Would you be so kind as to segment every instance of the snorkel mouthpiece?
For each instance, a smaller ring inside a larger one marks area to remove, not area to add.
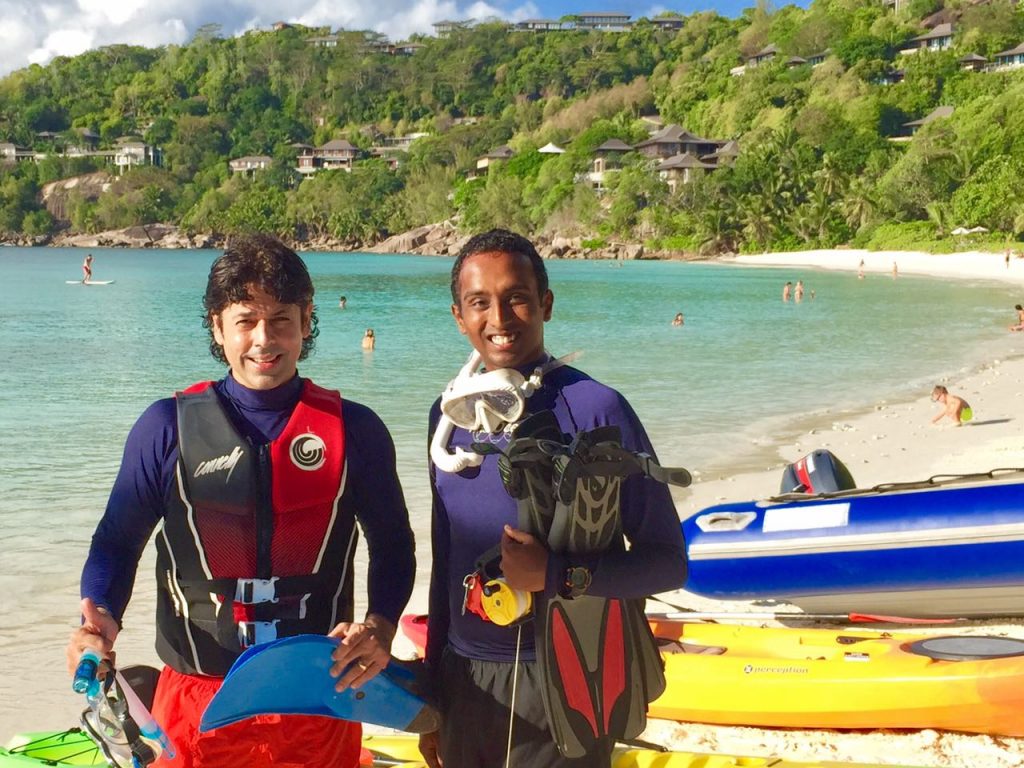
[[[99,683],[97,677],[99,665],[101,660],[98,654],[89,648],[82,653],[74,674],[72,688],[75,693],[88,694],[91,688],[98,690]]]

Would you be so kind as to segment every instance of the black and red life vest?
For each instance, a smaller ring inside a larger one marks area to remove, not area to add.
[[[346,473],[344,433],[340,395],[305,380],[300,399],[281,434],[269,444],[254,444],[237,432],[210,382],[199,383],[177,395],[178,448],[175,492],[170,496],[157,542],[157,650],[162,660],[181,673],[222,676],[246,647],[277,638],[303,633],[326,633],[340,621],[351,621],[353,610],[352,560],[357,538],[353,514],[340,508]]]

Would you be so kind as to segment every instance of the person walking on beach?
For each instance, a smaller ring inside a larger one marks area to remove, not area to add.
[[[361,342],[362,350],[371,351],[375,349],[375,331],[371,328],[367,328]]]
[[[672,326],[680,326],[684,325],[684,316],[682,312],[678,312],[675,316],[672,322]]]
[[[969,405],[963,398],[950,394],[945,386],[936,385],[933,390],[931,396],[932,401],[941,403],[944,407],[932,420],[933,424],[938,422],[944,417],[948,417],[955,422],[957,426],[961,426],[973,419],[973,413]]]
[[[1024,307],[1020,304],[1015,305],[1015,310],[1017,313],[1017,324],[1009,326],[1009,331],[1024,331]]]
[[[794,293],[794,302],[801,302],[803,298],[804,292],[804,288],[802,280],[798,280],[795,286]]]
[[[898,275],[898,269],[897,262],[893,260],[892,267],[892,275],[893,279],[897,279]]]
[[[550,553],[538,539],[517,528],[517,503],[502,486],[497,455],[482,456],[478,467],[448,472],[436,463],[437,454],[484,440],[506,450],[514,424],[477,424],[477,430],[439,428],[441,402],[437,400],[430,412],[432,511],[432,551],[426,660],[444,714],[440,731],[420,737],[421,750],[432,768],[495,768],[508,764],[523,768],[607,767],[611,757],[592,755],[574,761],[561,756],[551,734],[545,713],[532,627],[499,626],[466,609],[466,578],[476,572],[479,555],[501,542],[501,569],[508,585],[515,589],[574,597],[585,592],[608,597],[636,598],[680,587],[686,574],[684,546],[677,515],[667,487],[638,476],[621,481],[622,528],[631,548],[571,561],[566,555]],[[603,425],[619,425],[624,448],[654,454],[645,430],[622,395],[570,366],[541,367],[553,361],[545,349],[544,328],[552,313],[554,299],[544,262],[529,239],[499,228],[473,237],[461,249],[451,271],[452,314],[459,330],[477,351],[488,374],[510,369],[540,376],[539,388],[526,398],[516,424],[532,413],[552,410],[562,431],[571,435]],[[506,758],[505,737],[511,737],[509,764]]]
[[[228,370],[221,380],[196,384],[147,408],[128,435],[121,467],[93,539],[81,578],[83,625],[72,633],[65,654],[71,672],[87,648],[110,659],[133,588],[138,560],[152,532],[157,526],[157,652],[164,663],[151,712],[177,747],[178,757],[155,764],[177,768],[358,766],[360,757],[361,725],[321,717],[269,715],[199,734],[199,719],[232,663],[248,648],[279,637],[315,632],[340,638],[331,675],[353,662],[336,687],[365,684],[387,664],[397,621],[411,593],[415,564],[412,532],[396,472],[394,445],[385,425],[372,410],[300,376],[296,365],[312,351],[317,332],[313,285],[304,263],[291,249],[267,235],[237,239],[212,265],[203,302],[212,356]],[[368,547],[367,612],[363,621],[354,622],[353,567],[357,520]]]
[[[82,264],[83,278],[82,282],[86,283],[92,280],[93,271],[92,266],[93,258],[92,254],[88,254],[84,259]]]
[[[782,294],[782,298],[783,302],[787,302],[790,300],[792,292],[792,281],[787,281],[784,286]]]
[[[865,267],[865,262],[863,258],[859,261],[858,272],[858,279],[864,279],[865,275],[864,271]]]

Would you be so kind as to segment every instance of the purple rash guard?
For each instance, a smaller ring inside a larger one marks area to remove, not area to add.
[[[109,610],[120,621],[132,593],[139,558],[154,528],[162,521],[166,500],[172,496],[179,450],[175,398],[157,400],[142,414],[128,435],[121,466],[102,518],[94,534],[81,581],[81,594]],[[403,495],[396,472],[394,444],[386,427],[371,409],[343,398],[342,405],[348,473],[340,508],[353,511],[365,536],[369,554],[368,613],[377,613],[396,624],[411,594],[415,567],[414,543]],[[272,390],[250,390],[229,376],[213,384],[215,390],[236,428],[253,444],[269,443],[281,433],[299,400],[304,382],[299,376]]]
[[[501,627],[462,610],[464,595],[463,578],[474,570],[477,558],[500,541],[504,523],[517,527],[517,502],[508,495],[499,476],[496,455],[487,455],[481,465],[456,474],[446,473],[431,464],[433,561],[429,599],[427,662],[436,670],[446,643],[460,656],[479,660],[509,662],[515,659],[518,630],[514,627]],[[583,564],[593,572],[588,594],[634,599],[681,587],[686,575],[684,543],[679,521],[668,487],[638,474],[625,480],[621,488],[621,510],[623,530],[631,546],[627,551],[611,551],[598,555],[549,555],[546,582],[547,594],[554,594],[563,581],[566,567]],[[542,387],[526,401],[530,413],[552,409],[563,432],[571,435],[600,426],[615,425],[621,429],[623,447],[655,455],[642,425],[627,401],[619,393],[571,367],[560,367],[544,375]],[[505,449],[509,436],[472,433],[455,427],[448,445],[466,447],[474,440],[488,440]],[[535,660],[534,632],[521,632],[520,660]],[[438,400],[432,408],[430,419],[431,438],[440,415]]]

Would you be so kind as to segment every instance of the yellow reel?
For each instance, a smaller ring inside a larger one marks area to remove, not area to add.
[[[532,611],[533,600],[531,592],[510,588],[503,578],[497,578],[488,581],[483,585],[481,597],[481,606],[489,619],[495,624],[502,626],[508,626],[528,615]]]

